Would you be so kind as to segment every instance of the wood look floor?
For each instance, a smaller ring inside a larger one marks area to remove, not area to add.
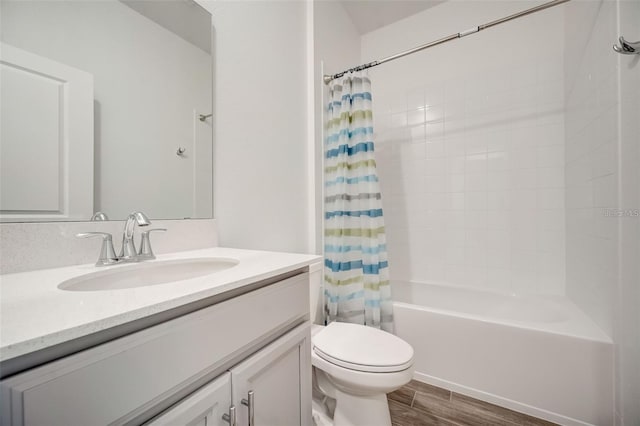
[[[412,381],[402,388],[388,395],[391,418],[393,426],[429,426],[433,425],[444,426],[515,426],[551,426],[556,424],[536,418],[443,389],[416,381]]]

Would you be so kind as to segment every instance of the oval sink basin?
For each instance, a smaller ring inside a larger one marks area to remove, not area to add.
[[[114,267],[103,271],[94,272],[67,280],[58,285],[59,289],[69,291],[103,291],[150,286],[191,279],[208,275],[231,268],[239,263],[236,259],[225,258],[198,258],[194,259],[185,259],[149,262]]]

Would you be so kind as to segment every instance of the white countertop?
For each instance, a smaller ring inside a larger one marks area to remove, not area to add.
[[[294,270],[320,261],[320,257],[311,255],[245,250],[216,247],[207,249],[158,255],[156,260],[147,263],[165,260],[216,257],[238,259],[239,265],[209,275],[181,281],[135,288],[104,291],[64,291],[56,287],[63,281],[92,272],[125,267],[120,265],[98,268],[91,264],[0,275],[0,361],[4,361],[146,317]]]

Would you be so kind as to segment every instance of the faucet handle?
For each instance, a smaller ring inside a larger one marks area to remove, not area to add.
[[[155,256],[152,250],[150,239],[150,233],[156,231],[161,231],[163,232],[168,230],[165,228],[153,228],[155,229],[146,230],[141,233],[141,241],[140,248],[138,254],[138,258],[141,260],[148,260],[155,259]]]
[[[104,266],[116,264],[119,260],[116,254],[113,246],[112,237],[111,233],[97,232],[88,232],[76,234],[76,237],[81,238],[102,237],[103,239],[101,249],[98,260],[96,263],[96,266]]]
[[[99,212],[94,213],[91,218],[90,221],[107,221],[109,220],[108,216],[104,213],[99,211]]]

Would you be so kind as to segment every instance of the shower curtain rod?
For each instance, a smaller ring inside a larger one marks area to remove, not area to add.
[[[508,16],[503,18],[492,21],[488,23],[476,26],[469,29],[416,47],[385,58],[360,65],[333,75],[324,75],[323,79],[325,84],[329,83],[333,80],[341,77],[350,72],[359,71],[377,66],[390,61],[406,56],[425,49],[476,33],[480,31],[533,13],[564,3],[571,0],[554,0],[537,6]]]

